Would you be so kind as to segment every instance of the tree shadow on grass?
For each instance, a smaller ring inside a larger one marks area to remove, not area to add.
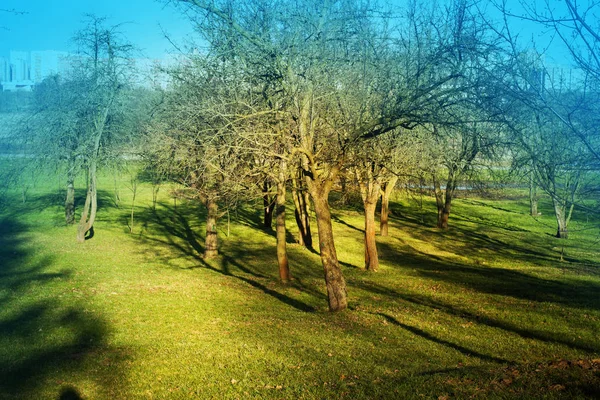
[[[600,343],[590,343],[583,340],[583,339],[571,340],[559,332],[553,331],[551,327],[547,328],[529,329],[523,327],[514,322],[506,321],[488,316],[484,314],[474,312],[466,306],[446,303],[425,294],[409,293],[387,287],[378,283],[361,280],[352,281],[352,285],[364,291],[380,295],[387,296],[391,299],[396,299],[424,309],[435,310],[441,311],[449,315],[465,319],[476,324],[482,324],[516,334],[524,338],[537,340],[543,342],[560,344],[570,348],[587,352],[597,353],[600,349]],[[498,283],[504,278],[501,276],[495,278],[491,278],[492,282]],[[412,268],[414,263],[408,260]],[[463,279],[468,280],[464,275]]]
[[[541,302],[550,302],[583,309],[600,310],[600,285],[591,282],[579,281],[564,281],[541,278],[512,269],[489,267],[485,265],[471,265],[448,260],[436,255],[426,254],[414,248],[402,251],[388,243],[378,243],[383,259],[392,262],[396,260],[402,260],[402,265],[413,269],[421,276],[450,283],[455,285],[469,288],[479,292],[496,295],[509,296],[520,299]]]
[[[363,234],[364,234],[364,229],[357,227],[345,221],[338,216],[334,214],[332,214],[332,221],[333,221],[340,224],[345,226],[351,229],[359,232]]]
[[[28,227],[12,216],[2,216],[0,220],[0,393],[20,398],[43,398],[54,392],[57,398],[64,389],[61,382],[69,382],[74,375],[85,374],[86,379],[97,380],[102,392],[111,393],[114,389],[110,384],[124,373],[123,366],[124,356],[121,350],[110,347],[106,341],[110,329],[107,323],[96,315],[84,312],[85,305],[77,303],[67,303],[54,296],[60,289],[55,288],[72,277],[72,271],[48,272],[54,262],[51,256],[35,257],[35,247],[27,242]],[[110,368],[98,368],[94,365],[101,358],[112,364]]]
[[[487,220],[478,221],[476,227],[470,226],[466,227],[458,221],[469,221],[459,216],[455,216],[454,222],[448,230],[440,230],[430,227],[430,229],[422,229],[408,214],[405,218],[392,220],[392,225],[408,234],[413,238],[433,244],[442,250],[464,257],[472,258],[474,260],[483,261],[487,258],[494,260],[503,259],[507,262],[515,260],[523,261],[541,266],[546,266],[558,262],[560,255],[553,251],[546,238],[519,228],[492,223]],[[490,226],[496,232],[505,235],[500,239],[489,234]],[[522,232],[521,236],[515,236],[515,231]],[[579,263],[581,260],[569,260],[570,262]]]
[[[376,313],[389,322],[425,339],[435,343],[441,345],[451,348],[467,356],[474,356],[484,361],[500,363],[506,363],[509,361],[497,357],[481,353],[473,350],[437,337],[420,329],[400,322],[392,316],[382,313]]]
[[[144,237],[148,241],[166,246],[186,257],[190,257],[198,261],[198,267],[207,269],[223,275],[235,278],[292,307],[303,312],[311,312],[316,309],[312,306],[267,286],[278,281],[275,277],[257,271],[244,261],[248,259],[258,259],[262,260],[272,258],[276,255],[272,248],[254,248],[250,246],[246,246],[242,243],[234,248],[229,248],[227,253],[223,253],[215,260],[204,260],[203,256],[204,248],[200,243],[201,237],[194,231],[199,229],[201,225],[200,220],[190,221],[187,216],[189,210],[175,209],[169,205],[163,203],[160,208],[153,210],[147,210],[143,217],[148,227],[153,230],[153,235]],[[195,216],[202,215],[196,210]],[[168,264],[168,255],[164,262]]]

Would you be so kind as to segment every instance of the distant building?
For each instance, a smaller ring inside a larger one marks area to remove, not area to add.
[[[2,82],[8,82],[10,77],[10,66],[9,62],[6,58],[0,57],[0,84],[2,84]]]
[[[22,90],[29,91],[33,88],[33,83],[30,78],[30,56],[29,52],[21,51],[11,51],[8,60],[4,59],[0,60],[0,82],[3,91],[13,91]]]
[[[54,74],[65,73],[69,68],[70,64],[69,57],[70,59],[70,54],[66,52],[54,51],[32,51],[30,57],[31,61],[30,78],[35,84],[42,82],[46,78]]]
[[[30,91],[45,79],[55,74],[67,75],[77,61],[82,59],[70,53],[61,51],[46,50],[44,51],[11,51],[8,59],[0,57],[0,84],[3,91]],[[165,71],[180,61],[175,57],[166,57],[162,59],[151,59],[137,58],[128,60],[129,74],[130,83],[134,86],[150,88],[166,88],[170,82],[169,76]]]

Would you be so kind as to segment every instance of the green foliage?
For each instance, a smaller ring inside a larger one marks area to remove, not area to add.
[[[319,256],[299,246],[288,245],[293,281],[286,287],[278,283],[274,238],[260,227],[260,212],[244,207],[233,213],[230,238],[223,238],[220,258],[206,262],[202,261],[203,208],[193,201],[174,200],[161,190],[155,211],[150,207],[152,187],[142,183],[138,190],[135,234],[127,233],[128,209],[111,208],[112,194],[100,186],[99,201],[106,213],[99,216],[95,238],[79,245],[71,240],[75,227],[64,227],[56,190],[49,179],[32,186],[27,203],[13,204],[0,215],[0,398],[53,398],[73,392],[84,398],[420,398],[458,397],[497,398],[582,398],[599,394],[598,373],[600,315],[597,231],[586,229],[597,224],[574,216],[571,240],[560,242],[552,236],[551,203],[541,201],[539,222],[528,216],[527,200],[519,190],[491,201],[477,198],[457,199],[455,223],[448,232],[435,230],[434,199],[424,198],[425,221],[416,202],[401,197],[394,203],[389,237],[378,238],[381,273],[371,275],[362,270],[362,215],[354,210],[333,212],[339,257],[348,283],[350,309],[340,314],[327,313]],[[131,193],[123,191],[123,202],[129,205]],[[19,193],[8,192],[6,200],[18,198]],[[85,193],[77,192],[80,203]]]

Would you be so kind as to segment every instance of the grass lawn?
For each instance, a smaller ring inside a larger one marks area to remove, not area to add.
[[[192,202],[173,201],[163,189],[155,211],[150,206],[151,188],[139,187],[133,234],[127,226],[132,194],[122,186],[120,208],[114,206],[110,184],[102,191],[94,238],[81,245],[75,242],[76,226],[65,227],[56,183],[31,187],[23,204],[19,192],[5,194],[5,206],[0,213],[0,399],[131,399],[198,398],[202,399],[457,398],[592,398],[600,396],[600,257],[597,221],[588,221],[583,212],[576,213],[567,242],[552,237],[555,227],[550,205],[542,203],[538,222],[528,215],[526,196],[496,199],[466,198],[457,200],[446,233],[433,228],[435,214],[432,199],[425,199],[423,209],[406,197],[394,203],[389,237],[377,237],[381,261],[380,273],[363,271],[362,218],[360,211],[333,209],[337,251],[348,283],[350,310],[336,314],[328,313],[319,255],[294,244],[293,212],[288,212],[290,266],[295,279],[287,286],[278,283],[274,234],[260,228],[258,207],[232,212],[229,238],[224,218],[220,227],[221,257],[203,262],[203,210]],[[80,210],[84,193],[78,192]]]

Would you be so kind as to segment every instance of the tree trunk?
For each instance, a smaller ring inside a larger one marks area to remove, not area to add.
[[[359,186],[364,207],[365,227],[364,237],[365,259],[365,270],[376,272],[379,265],[376,243],[376,232],[375,213],[378,200],[381,190],[381,185],[379,180],[373,173],[370,166],[363,170],[358,169],[355,171]]]
[[[442,200],[442,192],[440,187],[439,189],[439,183],[437,183],[436,192],[436,202],[438,210],[438,220],[437,227],[444,230],[448,229],[448,223],[449,217],[451,210],[452,200],[456,185],[455,174],[451,170],[448,175],[448,179],[446,185],[445,192],[443,196],[443,203]]]
[[[397,182],[398,178],[394,176],[391,179],[384,183],[383,189],[381,195],[382,200],[381,201],[380,226],[380,236],[388,236],[389,232],[389,228],[388,224],[390,211],[389,206],[389,200]]]
[[[556,237],[562,239],[568,239],[568,231],[566,223],[566,219],[564,214],[564,210],[560,210],[555,204],[555,212],[557,220],[557,232]]]
[[[329,191],[324,187],[328,184],[313,181],[309,178],[307,178],[308,187],[314,204],[318,230],[320,254],[323,267],[328,297],[329,311],[341,311],[347,308],[347,295],[346,284],[339,263],[335,247],[328,197]]]
[[[538,203],[537,188],[533,180],[530,177],[529,188],[530,210],[530,215],[533,216],[538,216],[540,215],[538,211]]]
[[[156,211],[156,207],[158,196],[158,195],[160,188],[160,184],[154,183],[153,182],[152,189],[152,210]]]
[[[433,176],[434,192],[436,201],[437,213],[437,227],[442,229],[442,224],[444,208],[444,196],[441,188],[440,183],[435,175]]]
[[[266,229],[271,230],[272,228],[273,215],[275,207],[276,199],[269,193],[271,188],[269,184],[266,180],[263,184],[263,209],[264,213],[263,224]]]
[[[445,193],[445,198],[444,205],[441,211],[441,217],[438,221],[438,228],[446,230],[448,227],[448,223],[449,217],[451,210],[451,205],[453,197],[453,193],[454,191],[447,187]]]
[[[137,179],[132,179],[131,184],[132,184],[131,188],[132,192],[132,200],[130,218],[130,233],[134,233],[134,220],[135,202],[137,194]]]
[[[74,224],[75,220],[75,194],[74,179],[74,175],[70,169],[67,176],[67,190],[65,202],[65,216],[66,224],[70,225]]]
[[[78,227],[77,237],[77,241],[81,243],[85,241],[86,237],[89,231],[89,238],[93,237],[94,232],[93,225],[95,221],[97,209],[97,163],[99,156],[100,145],[105,126],[108,118],[108,114],[114,97],[113,97],[103,111],[97,118],[94,123],[95,134],[93,151],[88,163],[88,188],[84,207]]]
[[[90,233],[89,238],[93,237],[93,225],[95,221],[97,209],[97,184],[96,171],[97,167],[95,158],[90,163],[88,169],[88,187],[84,206],[78,227],[77,236],[77,241],[81,243],[85,241],[87,233]]]
[[[370,203],[364,202],[365,222],[365,233],[364,237],[365,245],[365,269],[369,271],[376,272],[379,267],[379,263],[376,242],[376,224],[375,220],[376,202]]]
[[[290,279],[290,275],[286,244],[286,226],[285,222],[286,190],[286,162],[282,158],[280,165],[280,169],[277,184],[276,211],[276,227],[277,249],[277,255],[279,270],[279,277],[282,282],[288,282]]]
[[[349,202],[347,178],[345,174],[340,174],[339,180],[340,182],[341,196],[340,194],[339,204],[342,205],[347,205]]]
[[[567,205],[562,203],[559,199],[553,197],[553,204],[555,212],[557,223],[557,230],[556,237],[562,239],[568,239],[568,224],[572,210],[572,206],[569,213],[567,213]]]
[[[206,225],[205,248],[203,257],[206,259],[214,258],[218,256],[218,238],[217,231],[218,209],[218,205],[215,198],[209,195],[206,201],[207,214],[206,221]]]
[[[114,177],[114,202],[116,207],[119,208],[121,199],[120,196],[118,181],[118,171],[115,167],[113,179]]]
[[[292,195],[295,207],[295,217],[299,232],[298,243],[303,246],[309,249],[312,249],[312,238],[310,224],[310,218],[308,210],[309,201],[310,201],[309,195],[306,191],[302,191],[298,186],[298,180],[294,177],[292,180]]]

